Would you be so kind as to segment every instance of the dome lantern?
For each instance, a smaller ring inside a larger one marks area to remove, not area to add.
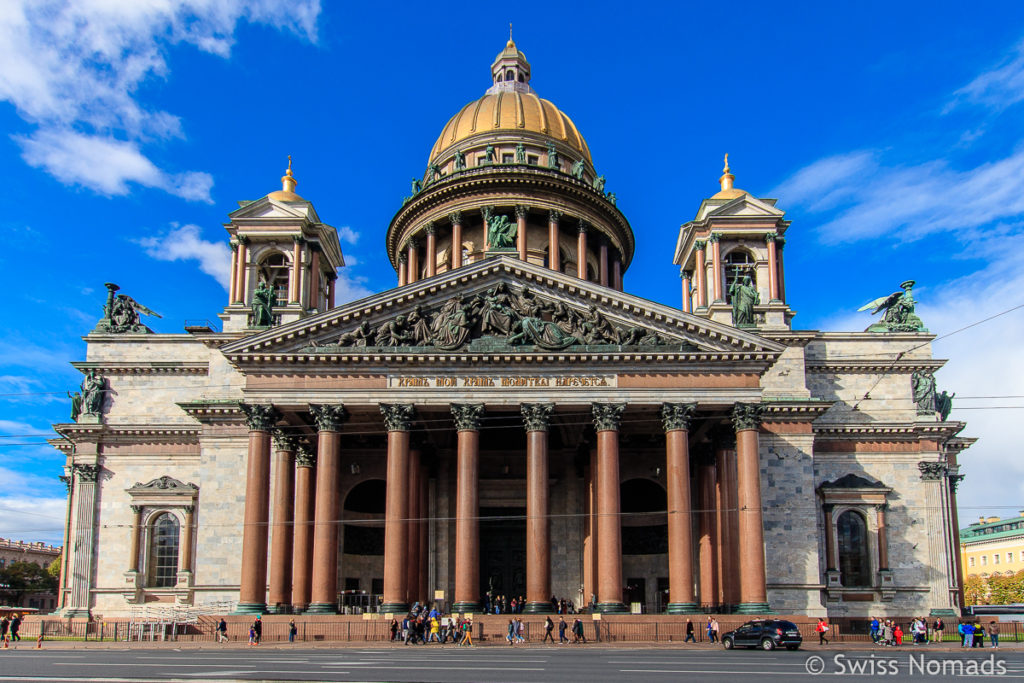
[[[510,29],[510,37],[503,51],[499,53],[491,67],[493,86],[486,92],[493,93],[508,91],[527,93],[532,93],[533,91],[529,84],[530,80],[530,65],[525,56],[516,46],[511,37],[511,26]]]

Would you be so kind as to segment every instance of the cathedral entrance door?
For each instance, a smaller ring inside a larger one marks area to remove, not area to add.
[[[480,585],[483,592],[490,590],[493,597],[504,595],[509,602],[515,597],[525,594],[525,554],[526,533],[525,508],[505,507],[480,508]]]

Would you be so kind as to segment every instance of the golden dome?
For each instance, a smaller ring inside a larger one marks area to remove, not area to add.
[[[593,164],[588,146],[571,119],[552,103],[531,92],[503,91],[487,94],[463,107],[446,125],[432,149],[428,163],[432,163],[447,150],[462,141],[476,135],[491,132],[530,132],[547,136],[565,143],[580,153],[589,162]]]
[[[728,163],[728,154],[726,152],[723,173],[720,179],[721,190],[712,196],[711,199],[733,199],[741,197],[750,193],[732,186],[735,177],[730,171]]]
[[[291,156],[288,154],[288,167],[284,175],[281,179],[282,185],[282,190],[272,192],[267,195],[268,198],[280,201],[305,201],[301,196],[297,195],[294,191],[298,181],[294,178],[291,166],[292,164]]]

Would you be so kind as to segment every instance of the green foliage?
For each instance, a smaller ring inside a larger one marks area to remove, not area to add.
[[[1015,604],[1024,602],[1024,569],[1015,574],[995,575],[984,577],[973,575],[967,578],[964,584],[965,602],[972,605],[1002,605]]]
[[[964,581],[964,598],[967,605],[981,605],[988,604],[987,599],[987,587],[984,580],[979,576],[975,575],[971,575]]]
[[[46,569],[47,573],[56,581],[59,581],[62,563],[62,556],[58,556],[55,560],[50,563]]]
[[[57,579],[51,575],[47,570],[32,562],[14,562],[0,570],[0,593],[13,601],[19,601],[25,594],[43,592],[55,592],[57,587]]]

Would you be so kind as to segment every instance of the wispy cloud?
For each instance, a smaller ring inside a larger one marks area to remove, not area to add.
[[[337,233],[340,241],[348,243],[353,245],[357,243],[360,237],[360,233],[347,226],[340,227],[342,228],[337,228]]]
[[[175,227],[164,235],[136,240],[136,243],[143,247],[148,255],[156,259],[166,261],[182,261],[197,260],[201,271],[213,277],[227,290],[230,276],[230,249],[225,241],[213,242],[202,239],[199,226],[188,224],[180,227]]]
[[[344,303],[357,300],[369,296],[375,292],[366,286],[367,281],[367,277],[352,275],[347,268],[342,268],[338,273],[338,278],[335,284],[336,290],[336,304]]]
[[[208,201],[212,180],[205,172],[163,170],[142,151],[143,142],[184,136],[181,121],[172,113],[147,107],[137,94],[142,84],[169,75],[168,47],[186,43],[208,53],[228,58],[239,22],[263,23],[316,42],[320,0],[181,0],[171,3],[159,0],[8,0],[0,13],[0,98],[13,104],[22,118],[37,127],[32,133],[16,137],[27,163],[42,168],[62,182],[83,186],[106,195],[125,194],[132,183],[163,190],[190,200]]]
[[[985,107],[998,112],[1024,100],[1024,40],[1016,46],[1012,56],[995,67],[978,75],[971,82],[954,92],[952,99],[945,109],[946,113],[961,104],[973,104]]]
[[[957,171],[946,160],[938,159],[906,164],[886,163],[882,152],[860,150],[819,160],[800,170],[773,190],[772,196],[786,197],[787,206],[803,208],[808,214],[827,213],[827,219],[818,229],[820,238],[827,243],[851,242],[869,238],[888,237],[895,241],[913,241],[933,233],[970,229],[1001,220],[1012,220],[1024,215],[1024,149],[1019,149],[1007,157]]]

